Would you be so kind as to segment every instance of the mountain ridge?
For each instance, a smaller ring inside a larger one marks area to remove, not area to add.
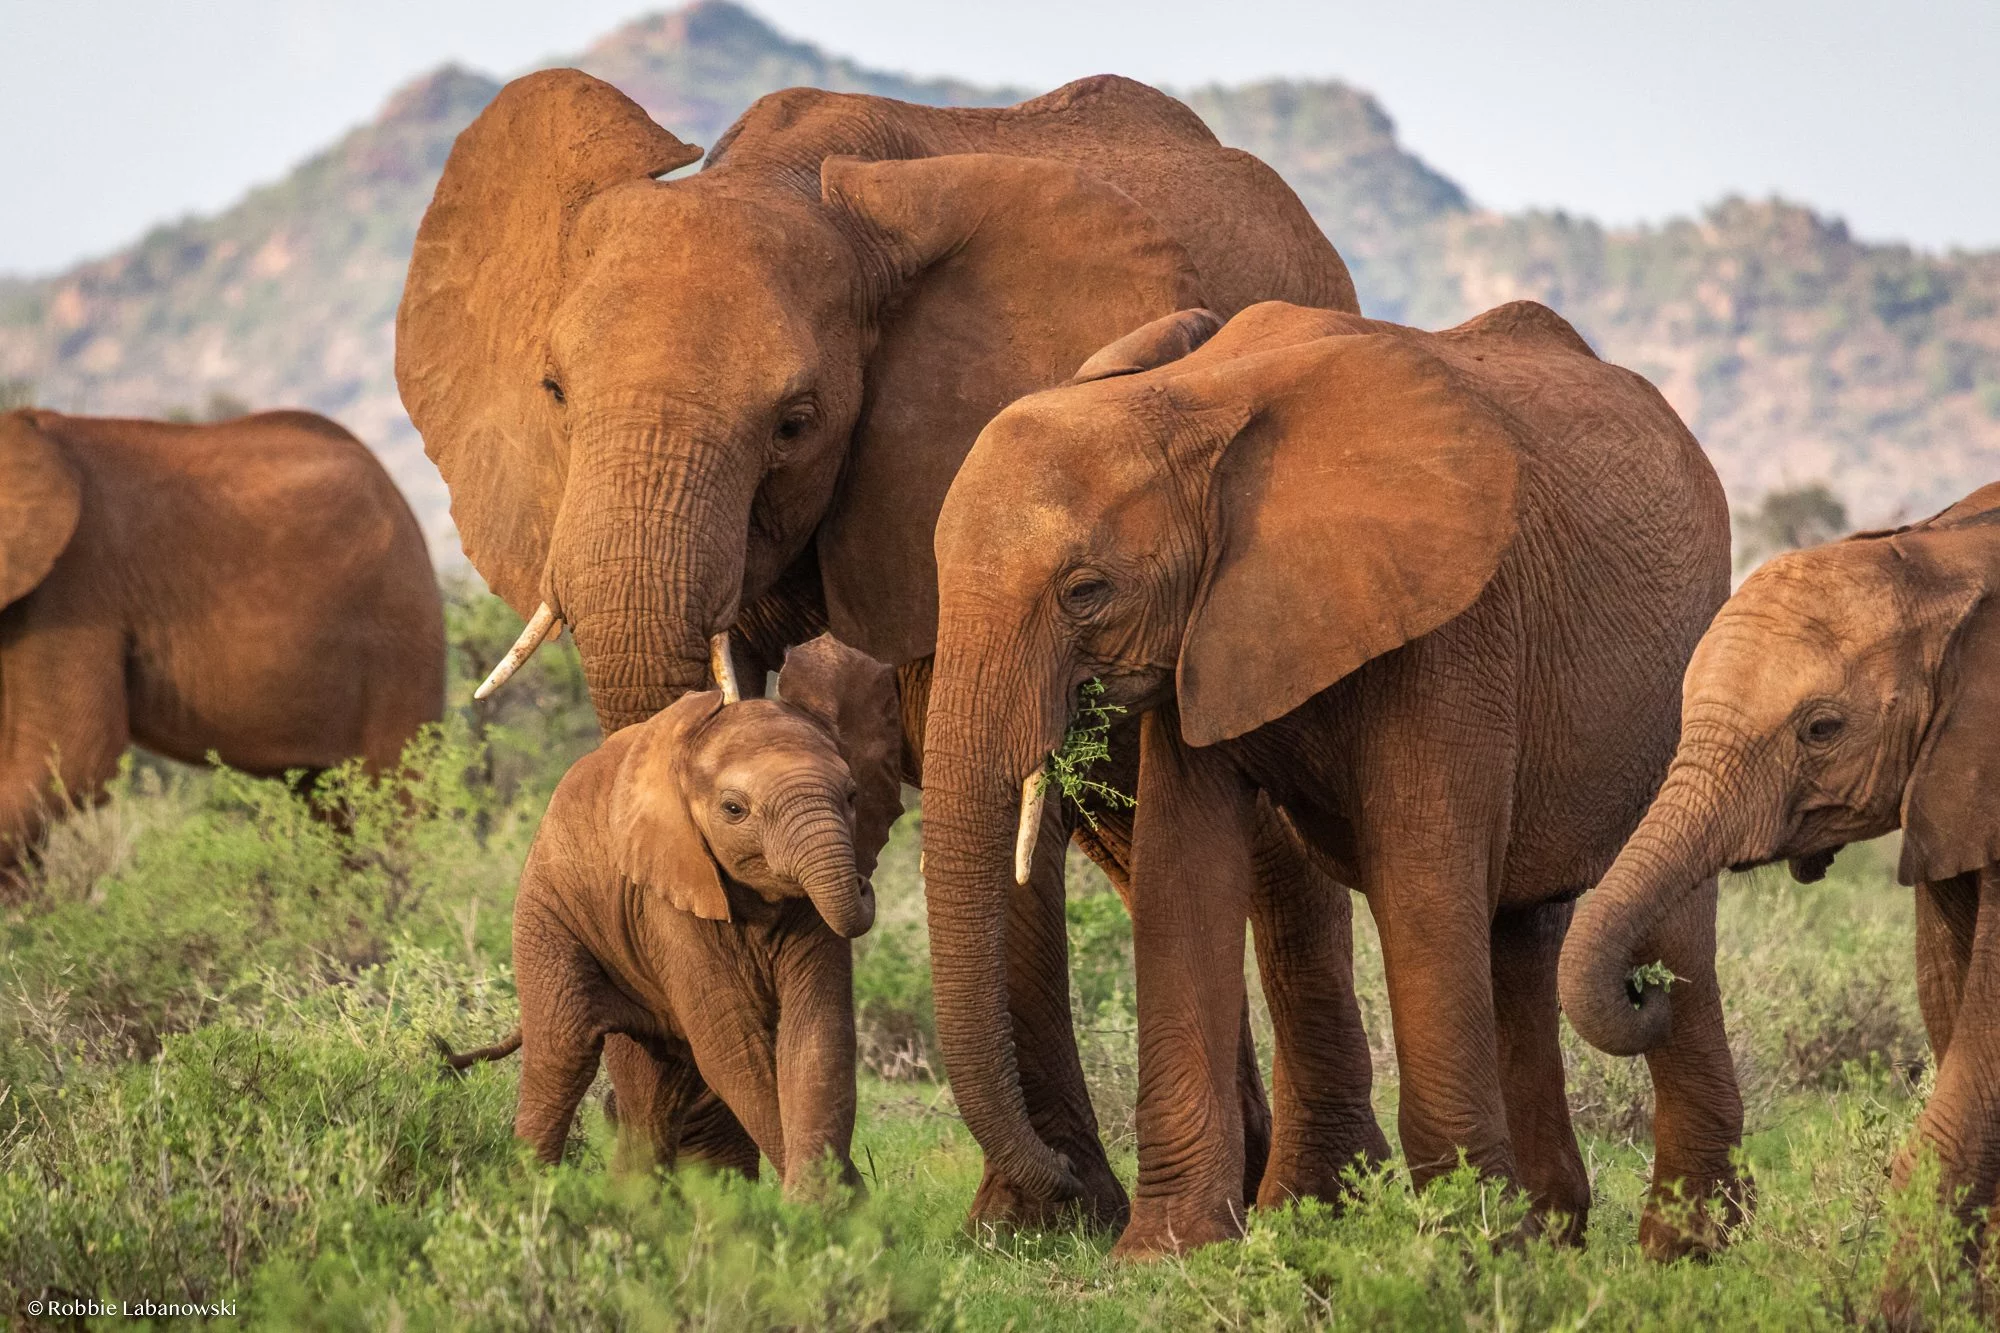
[[[1177,91],[1226,142],[1258,154],[1284,175],[1349,262],[1369,315],[1436,327],[1506,300],[1533,297],[1561,311],[1602,354],[1653,379],[1705,443],[1736,503],[1778,487],[1825,479],[1859,520],[1878,523],[1930,511],[2000,473],[2000,251],[1933,253],[1853,239],[1843,224],[1792,202],[1726,199],[1690,218],[1620,229],[1558,212],[1492,213],[1398,143],[1392,118],[1371,95],[1339,82],[1269,81]],[[502,85],[497,78],[448,64],[409,82],[370,120],[222,212],[158,226],[127,248],[43,278],[0,279],[0,380],[32,380],[42,403],[77,411],[155,415],[220,393],[261,406],[303,405],[339,418],[374,447],[416,508],[440,553],[455,556],[443,487],[402,411],[393,383],[393,318],[411,241],[453,138]],[[617,85],[677,135],[707,147],[756,96],[798,83],[946,105],[1007,104],[1037,91],[896,75],[790,38],[728,0],[708,0],[626,23],[580,52],[572,63]]]

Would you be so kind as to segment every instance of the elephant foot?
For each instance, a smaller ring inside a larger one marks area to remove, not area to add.
[[[986,1166],[967,1217],[967,1229],[974,1234],[1012,1232],[1030,1230],[1065,1230],[1080,1226],[1114,1234],[1124,1227],[1131,1212],[1126,1192],[1101,1152],[1094,1154],[1071,1155],[1072,1169],[1086,1187],[1082,1197],[1050,1201],[1027,1193],[993,1171],[990,1161]]]
[[[1237,1197],[1178,1197],[1141,1199],[1134,1204],[1132,1220],[1121,1235],[1111,1254],[1115,1260],[1138,1261],[1185,1253],[1205,1245],[1241,1239],[1245,1228],[1245,1210]]]
[[[1754,1210],[1754,1183],[1744,1176],[1701,1181],[1683,1177],[1654,1182],[1640,1222],[1639,1241],[1643,1254],[1657,1262],[1669,1262],[1690,1257],[1706,1260],[1728,1246],[1733,1233]]]
[[[1354,1113],[1328,1118],[1319,1124],[1281,1129],[1271,1148],[1268,1167],[1254,1196],[1258,1207],[1278,1207],[1296,1199],[1311,1198],[1337,1205],[1349,1192],[1345,1177],[1351,1169],[1372,1170],[1390,1157],[1389,1145],[1370,1107],[1364,1107]]]

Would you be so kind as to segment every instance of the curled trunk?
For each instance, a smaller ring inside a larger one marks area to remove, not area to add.
[[[857,871],[851,829],[844,803],[831,795],[813,798],[805,809],[787,809],[784,821],[789,832],[784,848],[773,865],[801,885],[829,927],[842,938],[855,938],[866,933],[874,921],[875,903],[872,890]]]
[[[1634,971],[1659,961],[1656,929],[1679,899],[1735,859],[1750,827],[1740,793],[1744,784],[1723,781],[1717,774],[1730,770],[1714,752],[1684,746],[1657,797],[1599,885],[1581,900],[1560,953],[1559,986],[1562,1008],[1579,1035],[1596,1047],[1614,1055],[1639,1055],[1660,1047],[1671,1031],[1670,983],[1655,979],[1635,980]]]

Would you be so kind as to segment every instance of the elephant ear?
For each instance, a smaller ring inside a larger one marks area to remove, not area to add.
[[[719,868],[691,814],[686,761],[695,736],[723,705],[720,691],[690,692],[664,711],[631,729],[634,737],[614,779],[610,828],[619,870],[628,879],[664,897],[674,907],[711,921],[732,919]]]
[[[1094,353],[1065,383],[1073,385],[1142,372],[1179,360],[1203,345],[1223,326],[1223,318],[1207,308],[1183,310],[1148,323]]]
[[[831,627],[841,638],[893,667],[933,651],[938,613],[933,522],[957,469],[983,426],[1014,398],[1062,383],[1097,350],[1158,317],[1203,304],[1195,271],[1184,249],[1131,197],[1067,164],[1039,158],[971,154],[881,162],[829,157],[821,169],[822,197],[847,221],[878,282],[879,338],[866,373],[867,396],[839,494],[820,529],[818,549]]]
[[[696,160],[701,152],[660,127],[619,90],[576,69],[552,69],[514,80],[458,136],[418,233],[397,319],[396,372],[402,399],[451,492],[452,510],[466,553],[491,587],[525,618],[535,610],[565,462],[555,407],[544,387],[550,323],[562,295],[565,239],[583,205],[610,186],[657,176]]]
[[[1241,735],[1286,713],[1365,663],[1439,626],[1469,607],[1490,581],[1516,531],[1517,442],[1512,424],[1432,353],[1407,336],[1373,333],[1331,337],[1250,355],[1181,377],[1180,383],[1219,410],[1235,407],[1243,424],[1221,446],[1208,489],[1209,548],[1178,662],[1177,689],[1183,737],[1197,747]]]
[[[1942,630],[1949,635],[1937,672],[1933,713],[1904,791],[1902,808],[1903,840],[1898,876],[1905,885],[1936,882],[2000,861],[2000,704],[2000,513],[1989,513],[1962,526],[1938,528],[1891,540],[1936,548],[1957,568],[1960,596],[1943,600],[1957,605]]]
[[[14,603],[41,583],[70,542],[80,521],[82,495],[79,477],[55,441],[45,434],[27,411],[17,411],[0,417],[0,608]]]
[[[778,681],[780,699],[810,714],[831,732],[856,786],[854,845],[857,869],[864,878],[870,875],[894,821],[901,815],[901,766],[902,730],[894,670],[825,633],[788,651]]]

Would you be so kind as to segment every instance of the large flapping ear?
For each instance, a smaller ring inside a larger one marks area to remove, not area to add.
[[[1914,532],[1890,540],[1933,556],[1949,571],[1954,594],[1936,599],[1942,607],[1936,632],[1945,637],[1934,689],[1935,706],[1902,797],[1903,843],[1898,877],[1905,885],[1943,880],[2000,861],[2000,510],[1961,509],[1962,502]]]
[[[893,823],[901,814],[901,763],[902,733],[895,673],[890,667],[824,633],[788,651],[778,681],[780,699],[810,714],[830,731],[857,787],[854,844],[857,870],[864,878],[871,874]]]
[[[1142,372],[1179,360],[1206,343],[1224,324],[1222,317],[1204,307],[1177,312],[1148,323],[1097,351],[1065,383],[1073,385]]]
[[[10,604],[40,585],[72,538],[80,520],[82,495],[79,477],[57,444],[39,428],[29,412],[17,411],[0,416],[0,608]]]
[[[1238,736],[1283,715],[1371,659],[1428,632],[1466,609],[1486,587],[1515,534],[1518,449],[1511,423],[1433,354],[1405,335],[1369,333],[1328,337],[1226,361],[1178,380],[1204,405],[1239,407],[1248,422],[1221,448],[1208,490],[1209,550],[1179,659],[1177,687],[1183,737],[1196,746]]]
[[[618,770],[613,789],[610,827],[620,872],[629,879],[662,895],[675,907],[709,920],[730,920],[730,908],[719,869],[691,812],[685,760],[695,736],[723,705],[720,691],[690,692],[667,709],[634,728],[634,740]]]
[[[401,397],[449,487],[463,548],[489,585],[525,618],[535,610],[565,463],[554,405],[544,387],[550,323],[562,296],[564,239],[584,204],[610,186],[657,176],[697,160],[701,152],[652,122],[639,106],[610,85],[574,69],[552,69],[514,80],[458,136],[418,233],[397,320],[396,371]]]
[[[822,196],[847,220],[880,285],[881,333],[867,372],[867,406],[859,422],[840,493],[820,529],[819,552],[831,626],[846,641],[893,666],[924,656],[935,647],[937,593],[932,522],[958,468],[984,424],[1015,398],[1062,383],[1096,351],[1155,318],[1204,304],[1195,271],[1184,249],[1131,197],[1067,164],[1038,158],[972,154],[880,162],[834,157],[822,164]]]

